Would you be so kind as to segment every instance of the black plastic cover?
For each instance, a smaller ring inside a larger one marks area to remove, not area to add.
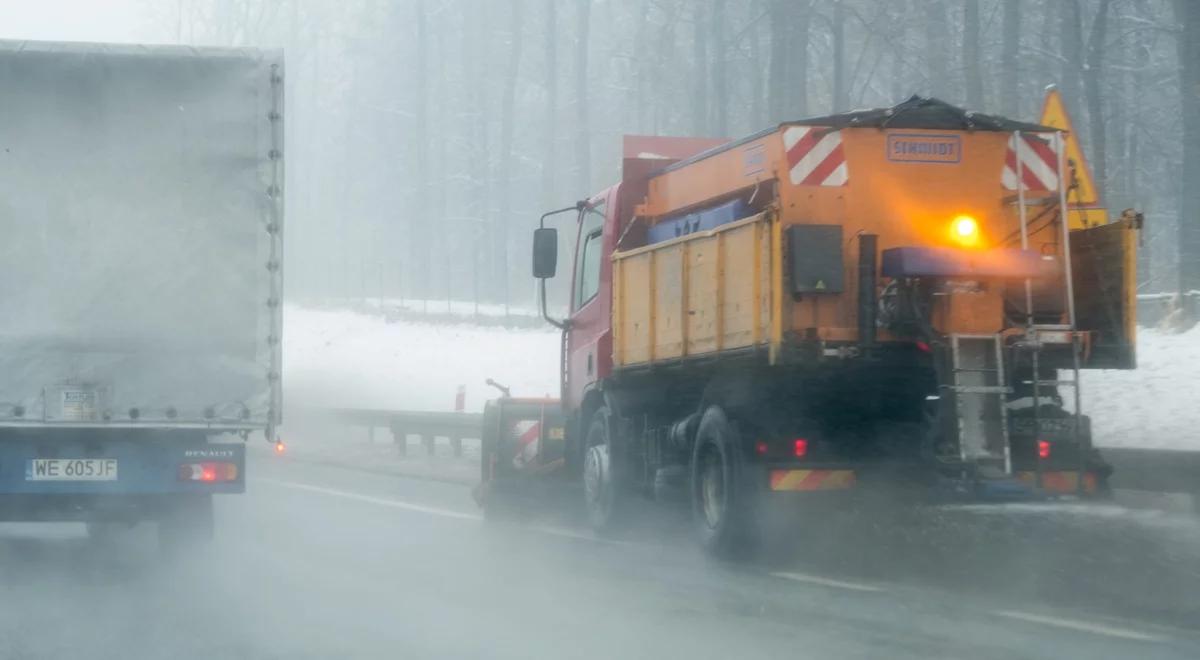
[[[839,293],[843,291],[844,270],[842,248],[843,229],[841,225],[805,225],[790,225],[786,230],[790,268],[790,285],[793,294],[821,293]]]

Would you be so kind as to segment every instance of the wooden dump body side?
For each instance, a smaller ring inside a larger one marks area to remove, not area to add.
[[[770,339],[773,325],[771,294],[772,251],[771,222],[763,213],[706,232],[616,254],[614,259],[613,358],[615,367],[662,361],[762,345]]]

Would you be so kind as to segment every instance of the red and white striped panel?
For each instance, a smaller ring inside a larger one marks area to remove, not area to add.
[[[1049,192],[1058,190],[1057,155],[1053,133],[1027,133],[1020,136],[1019,153],[1025,192]],[[1013,191],[1017,190],[1017,165],[1018,151],[1014,147],[1017,143],[1017,137],[1015,133],[1009,140],[1002,177],[1002,183],[1005,189]]]
[[[791,184],[795,185],[844,186],[848,181],[848,171],[840,133],[827,128],[804,126],[791,126],[784,130],[783,137]]]
[[[512,424],[511,432],[516,444],[513,460],[514,467],[521,469],[535,460],[540,449],[540,443],[541,423],[536,420],[518,420]]]

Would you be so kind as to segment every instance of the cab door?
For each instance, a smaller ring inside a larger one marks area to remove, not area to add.
[[[612,243],[610,215],[615,212],[615,205],[610,203],[612,189],[590,199],[579,215],[571,299],[571,308],[566,344],[566,369],[563,393],[567,410],[578,410],[588,389],[601,378],[606,377],[611,369],[611,331],[610,327],[611,293],[611,261]]]

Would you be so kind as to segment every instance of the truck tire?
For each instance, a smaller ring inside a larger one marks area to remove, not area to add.
[[[712,556],[725,559],[740,557],[750,552],[756,547],[758,540],[753,484],[747,483],[745,466],[740,455],[737,433],[720,407],[711,406],[705,410],[699,425],[693,449],[691,480],[691,495],[694,523],[702,548]]]
[[[202,494],[182,496],[167,505],[158,522],[157,532],[159,551],[165,556],[175,556],[191,548],[203,546],[211,542],[214,536],[214,516],[212,495]]]
[[[583,464],[583,489],[585,509],[591,529],[601,533],[612,531],[621,520],[621,506],[623,499],[613,457],[613,442],[611,414],[606,407],[601,407],[593,415],[585,438]]]

